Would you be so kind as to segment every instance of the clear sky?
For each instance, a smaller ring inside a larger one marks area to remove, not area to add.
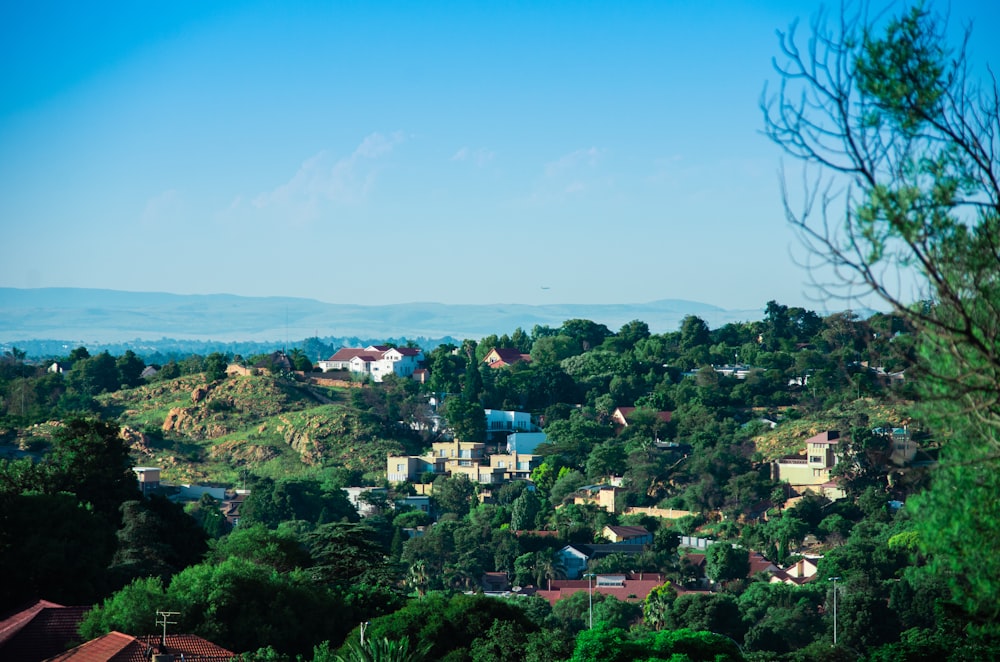
[[[8,2],[0,6],[0,145],[0,287],[89,287],[141,291],[307,297],[334,303],[636,303],[671,298],[695,300],[732,309],[761,308],[767,300],[824,309],[809,298],[806,274],[792,257],[801,250],[783,218],[778,181],[779,151],[761,133],[760,95],[778,50],[775,30],[812,17],[820,5],[812,0],[656,2],[170,2]],[[1000,66],[1000,2],[951,0],[951,24],[975,20],[971,59]]]

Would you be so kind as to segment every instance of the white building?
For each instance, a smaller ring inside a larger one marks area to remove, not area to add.
[[[412,377],[423,358],[422,350],[415,348],[392,348],[380,345],[372,345],[365,348],[343,348],[328,359],[317,364],[323,372],[335,370],[347,370],[353,373],[370,376],[374,382],[381,382],[384,376],[391,374],[403,377]]]

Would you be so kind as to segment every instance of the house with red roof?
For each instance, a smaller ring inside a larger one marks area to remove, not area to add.
[[[174,662],[228,662],[235,657],[235,653],[195,635],[178,634],[134,636],[115,631],[89,641],[63,653],[48,658],[47,662],[148,662],[153,659],[168,659]],[[158,658],[154,656],[169,656],[165,658]]]
[[[635,407],[616,407],[611,416],[612,421],[619,426],[626,427],[630,424],[630,420],[638,409]],[[658,421],[664,423],[669,423],[672,418],[672,412],[668,411],[638,410],[641,411],[648,411],[653,413]]]
[[[406,347],[390,347],[382,345],[371,345],[364,348],[342,348],[326,360],[316,363],[322,372],[344,370],[369,377],[376,382],[381,382],[386,375],[392,374],[403,377],[421,376],[419,364],[423,359],[422,349]]]
[[[38,662],[64,651],[80,640],[77,629],[86,612],[90,610],[90,606],[67,606],[44,600],[40,600],[6,615],[0,622],[0,660],[7,662]]]
[[[626,574],[599,574],[595,576],[580,579],[550,580],[544,590],[538,590],[535,594],[544,598],[553,605],[560,600],[567,598],[580,591],[599,593],[612,596],[621,601],[634,603],[643,601],[653,589],[662,585],[668,581],[665,575],[653,573],[628,573]]]
[[[507,367],[522,362],[530,362],[531,358],[529,354],[523,354],[518,350],[514,348],[493,348],[484,358],[483,362],[491,368],[498,368]]]

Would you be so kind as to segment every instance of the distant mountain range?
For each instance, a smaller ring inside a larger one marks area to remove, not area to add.
[[[417,303],[370,306],[326,303],[310,299],[286,297],[245,297],[225,294],[207,295],[186,295],[94,289],[64,288],[17,289],[0,287],[0,343],[42,339],[105,343],[171,338],[184,340],[247,341],[293,341],[315,336],[354,336],[366,338],[429,337],[480,338],[487,335],[509,333],[518,327],[530,332],[535,325],[560,326],[565,320],[579,318],[602,323],[614,332],[627,322],[638,319],[647,323],[654,334],[677,330],[684,316],[697,315],[713,328],[735,321],[755,321],[763,318],[763,309],[729,310],[698,302],[671,299],[646,303],[525,305],[521,304],[463,304]]]

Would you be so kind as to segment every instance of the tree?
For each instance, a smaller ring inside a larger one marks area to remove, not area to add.
[[[464,473],[454,476],[440,476],[433,482],[432,501],[436,509],[441,512],[453,513],[462,516],[469,513],[475,493],[475,485]]]
[[[145,367],[144,362],[132,350],[128,350],[116,360],[116,365],[119,375],[119,382],[123,388],[134,388],[142,383],[141,374]]]
[[[735,547],[729,542],[718,542],[709,546],[706,551],[706,575],[715,582],[723,582],[746,578],[749,571],[749,555],[747,550]]]
[[[961,396],[982,399],[981,421],[1000,418],[1000,393],[983,393],[983,384],[996,384],[1000,361],[994,330],[1000,327],[1000,165],[997,158],[1000,136],[1000,93],[995,86],[982,87],[972,78],[963,47],[954,52],[947,45],[943,23],[921,4],[880,25],[866,15],[842,15],[838,32],[830,34],[820,16],[813,25],[814,37],[805,53],[797,46],[794,28],[781,36],[781,50],[788,63],[775,65],[782,80],[778,93],[763,100],[766,133],[787,153],[818,171],[817,183],[806,191],[803,211],[795,211],[791,193],[785,188],[786,213],[813,257],[834,268],[840,281],[822,281],[821,292],[829,296],[863,289],[881,298],[906,320],[943,341],[939,344],[964,367],[980,362],[976,374],[952,374],[939,368],[934,374]],[[923,298],[934,305],[914,305],[894,277],[900,268],[917,277]],[[845,184],[837,198],[833,194],[839,184]]]
[[[534,492],[534,490],[526,489],[517,497],[511,505],[511,517],[510,528],[515,531],[524,530],[530,530],[534,529],[537,516],[541,509],[541,504]]]
[[[478,402],[468,399],[463,396],[452,396],[445,401],[444,410],[444,415],[454,433],[455,438],[462,441],[486,441],[486,421],[483,407]]]
[[[49,490],[53,492],[66,491],[75,494],[79,502],[91,504],[96,512],[113,522],[119,521],[119,507],[123,502],[137,498],[140,494],[126,444],[119,435],[118,427],[110,423],[92,419],[75,418],[67,421],[53,434],[53,449],[44,462],[50,474]]]
[[[815,264],[833,269],[835,276],[814,278],[824,296],[837,297],[865,291],[880,299],[918,333],[922,399],[933,404],[918,410],[947,441],[929,491],[914,503],[922,548],[949,578],[956,598],[980,623],[1000,623],[1000,604],[994,599],[1000,575],[1000,556],[980,550],[979,541],[1000,539],[995,497],[1000,481],[1000,309],[1000,91],[995,83],[980,86],[966,57],[965,42],[955,50],[947,44],[944,22],[922,4],[881,22],[862,13],[841,15],[837,30],[828,31],[821,16],[813,24],[814,37],[803,52],[796,43],[794,28],[780,37],[784,63],[775,63],[782,82],[776,94],[762,101],[766,134],[815,176],[798,206],[786,185],[785,212]],[[976,536],[963,535],[974,527]]]
[[[209,543],[210,551],[208,561],[218,563],[230,558],[240,558],[261,565],[271,567],[280,572],[286,572],[296,568],[306,568],[311,562],[310,556],[302,544],[292,534],[274,531],[259,523],[242,523],[227,536]]]
[[[204,363],[205,377],[207,381],[211,382],[225,379],[226,375],[226,370],[228,363],[226,356],[215,351],[207,356]]]

